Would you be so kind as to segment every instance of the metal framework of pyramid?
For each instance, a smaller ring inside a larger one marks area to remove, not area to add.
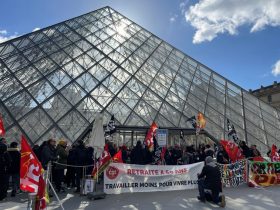
[[[186,120],[199,112],[204,113],[207,122],[205,130],[217,139],[221,139],[227,136],[226,118],[234,124],[238,137],[250,144],[257,144],[259,149],[263,152],[267,150],[267,145],[275,143],[279,145],[280,133],[280,112],[256,98],[246,91],[180,51],[109,7],[105,7],[89,13],[14,39],[0,44],[0,111],[3,117],[8,139],[18,140],[21,132],[33,143],[38,143],[51,137],[64,138],[73,142],[89,127],[94,120],[95,112],[105,112],[104,125],[111,115],[115,114],[116,124],[124,126],[149,126],[154,120],[162,127],[175,127],[190,128],[191,126]]]

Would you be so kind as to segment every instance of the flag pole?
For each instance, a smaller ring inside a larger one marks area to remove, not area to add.
[[[60,205],[62,210],[65,210],[61,202],[61,201],[58,196],[54,189],[53,185],[52,184],[49,179],[47,180],[51,188],[54,193],[55,196],[59,203],[59,205]]]
[[[28,193],[28,199],[27,210],[33,210],[34,208],[35,200],[37,193]]]

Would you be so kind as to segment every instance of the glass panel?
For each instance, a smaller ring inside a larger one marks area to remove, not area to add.
[[[114,115],[122,125],[125,121],[125,120],[129,115],[131,111],[122,101],[117,98],[115,98],[110,104],[107,108],[107,112],[108,111]]]
[[[160,110],[160,113],[167,118],[171,122],[176,126],[178,126],[179,125],[180,113],[170,106],[168,104],[164,103],[163,104]]]
[[[88,92],[92,91],[96,86],[98,83],[99,82],[90,75],[92,74],[86,73],[82,74],[79,78],[77,78],[76,82],[85,90]]]
[[[51,74],[47,77],[50,82],[59,90],[60,89],[69,83],[71,80],[63,70],[59,70],[59,69],[55,71],[55,72]]]
[[[106,88],[102,85],[98,86],[95,90],[94,88],[94,91],[92,91],[91,96],[97,101],[104,107],[109,103],[113,96],[113,94]]]
[[[44,58],[38,61],[39,62],[34,63],[35,67],[44,75],[47,75],[48,74],[57,68],[58,68],[56,64],[54,62],[47,58]]]
[[[55,121],[56,121],[64,115],[71,107],[69,103],[59,94],[57,94],[44,103],[42,106],[46,111],[53,119]]]
[[[142,119],[134,113],[131,113],[126,121],[125,125],[130,126],[148,126],[151,124],[149,124]],[[153,121],[149,122],[152,123],[152,122]]]
[[[0,83],[0,96],[1,100],[5,100],[9,97],[13,95],[22,89],[22,87],[16,79],[11,75],[3,79]]]
[[[125,87],[118,95],[118,99],[119,98],[128,106],[132,109],[133,109],[137,102],[138,102],[139,98],[136,94],[132,92],[129,88]]]
[[[44,101],[49,97],[55,93],[55,90],[47,81],[43,80],[31,86],[28,90],[31,94],[36,100],[38,103],[42,103]]]
[[[82,117],[79,113],[73,110],[69,113],[62,119],[58,122],[59,127],[64,131],[69,138],[70,141],[72,142],[78,138],[84,130],[88,127],[89,123],[84,119]]]
[[[77,109],[90,123],[93,122],[93,121],[95,117],[97,112],[101,112],[102,111],[102,107],[95,102],[91,97],[87,97],[78,105]]]
[[[147,122],[148,122],[149,125],[151,123],[149,122],[153,122],[155,118],[157,112],[156,110],[151,107],[153,106],[151,106],[145,102],[141,100],[137,105],[134,110],[134,112]]]
[[[27,92],[23,91],[19,93],[5,102],[5,106],[9,109],[10,113],[14,116],[14,118],[18,119],[24,115],[37,105],[35,102]]]
[[[46,115],[42,109],[35,109],[37,110],[33,110],[32,113],[31,113],[24,117],[24,119],[20,120],[19,123],[22,128],[29,137],[32,142],[33,142],[39,138],[41,134],[45,132],[51,125],[52,123],[48,116]]]
[[[77,104],[85,95],[86,94],[77,84],[73,83],[71,83],[71,84],[67,86],[61,90],[61,94],[73,105]]]
[[[84,69],[77,63],[74,61],[72,62],[71,62],[62,67],[64,71],[68,73],[68,75],[69,75],[73,78],[75,78],[83,73]]]
[[[102,67],[102,66],[98,64],[94,66],[89,69],[88,72],[92,74],[90,75],[93,75],[96,79],[100,81],[104,79],[110,72],[109,72]]]

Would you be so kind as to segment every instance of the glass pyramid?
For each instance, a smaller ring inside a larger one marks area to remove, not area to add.
[[[0,112],[3,116],[8,139],[19,140],[19,134],[23,133],[32,143],[38,143],[51,137],[64,138],[73,142],[92,124],[96,112],[105,112],[104,125],[108,122],[111,115],[115,114],[116,124],[124,126],[149,126],[154,119],[161,127],[174,127],[191,128],[190,123],[185,122],[188,118],[200,112],[204,113],[207,121],[205,130],[217,139],[227,138],[227,118],[233,123],[240,139],[246,140],[248,144],[257,144],[259,149],[263,152],[267,151],[267,146],[275,143],[279,146],[280,132],[280,112],[259,100],[246,91],[180,51],[109,7],[106,7],[0,44]]]

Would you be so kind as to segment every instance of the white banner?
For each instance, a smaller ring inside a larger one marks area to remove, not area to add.
[[[107,194],[117,194],[129,192],[141,192],[164,191],[192,189],[197,188],[197,174],[201,172],[204,165],[203,161],[195,164],[175,166],[165,165],[140,165],[117,163],[111,163],[104,173],[104,192]]]

